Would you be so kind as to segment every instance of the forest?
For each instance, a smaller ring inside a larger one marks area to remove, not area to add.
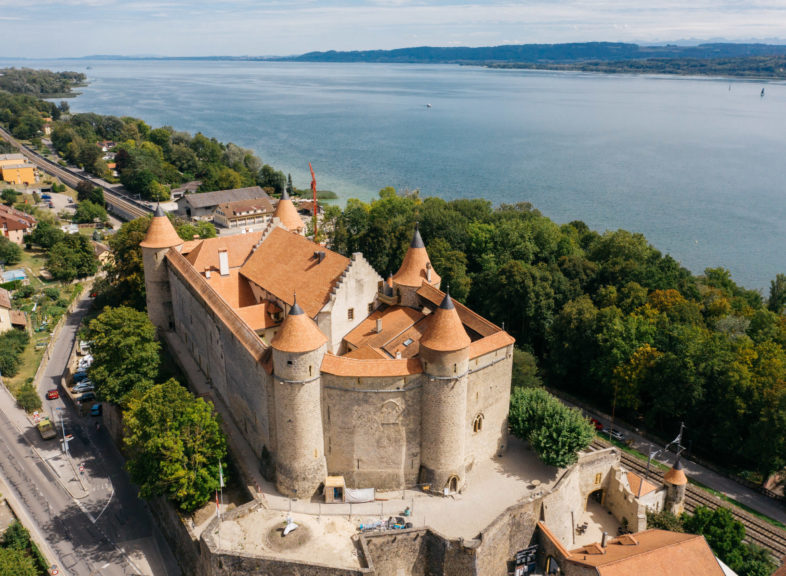
[[[72,92],[72,88],[84,84],[87,77],[81,73],[68,71],[58,72],[26,68],[2,68],[0,72],[0,89],[13,93],[30,95],[45,98],[72,96],[77,95]]]
[[[751,471],[759,480],[786,464],[786,319],[783,314],[786,301],[786,274],[772,280],[768,297],[737,285],[725,268],[709,268],[697,276],[650,245],[642,234],[621,230],[599,234],[579,220],[558,226],[527,203],[494,207],[487,200],[421,198],[416,194],[400,195],[388,187],[371,204],[349,199],[344,211],[328,210],[329,247],[347,255],[359,250],[383,276],[399,268],[417,221],[433,264],[441,276],[443,289],[513,334],[519,346],[536,357],[539,377],[548,386],[566,390],[634,425],[668,437],[684,422],[691,450],[737,471]]]

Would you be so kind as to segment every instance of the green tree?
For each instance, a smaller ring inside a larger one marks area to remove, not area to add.
[[[542,388],[515,388],[511,396],[511,403],[508,421],[513,435],[519,438],[528,440],[533,449],[542,461],[550,466],[565,467],[577,462],[579,451],[587,447],[594,437],[594,426],[576,409],[568,408]]]
[[[15,265],[21,261],[23,255],[22,248],[4,236],[0,235],[0,263],[7,265]]]
[[[537,359],[530,353],[517,347],[513,350],[513,363],[511,384],[515,388],[519,387],[528,388],[542,386],[542,381],[538,374]]]
[[[107,277],[113,292],[108,298],[111,303],[121,304],[142,310],[146,307],[142,249],[139,245],[143,240],[151,221],[151,217],[142,217],[123,224],[117,232],[108,238],[108,243],[112,250],[114,259],[107,272]]]
[[[213,238],[217,236],[215,225],[211,222],[205,221],[189,222],[176,219],[173,223],[178,234],[183,240],[191,240],[196,236],[203,239],[206,238]]]
[[[1,191],[0,194],[0,198],[6,205],[11,206],[16,202],[18,197],[19,197],[19,193],[13,189],[8,188]]]
[[[695,508],[693,515],[684,520],[685,531],[690,533],[703,535],[714,552],[725,562],[741,545],[745,534],[745,529],[741,522],[735,520],[729,509],[723,507],[712,510],[703,506]]]
[[[102,205],[93,203],[89,199],[79,202],[75,212],[74,220],[79,223],[107,222],[108,216],[106,210]]]
[[[658,512],[647,511],[646,515],[647,519],[647,528],[652,530],[652,528],[665,530],[673,532],[684,532],[685,530],[682,516],[677,516],[668,510],[665,509]]]
[[[98,268],[98,261],[89,239],[79,234],[67,234],[49,250],[47,261],[47,268],[55,279],[69,282],[75,279],[95,274]]]
[[[226,456],[226,443],[218,421],[213,412],[213,405],[200,398],[196,398],[175,380],[171,379],[164,383],[154,386],[141,395],[134,395],[124,413],[125,433],[124,442],[129,454],[128,467],[132,480],[139,485],[141,495],[146,498],[161,495],[168,496],[183,512],[190,512],[205,504],[218,488],[218,464]]]
[[[65,233],[56,226],[52,220],[41,220],[31,234],[26,236],[26,242],[37,245],[46,250],[50,249],[56,244],[61,242],[65,238]]]
[[[775,279],[771,281],[769,296],[767,303],[767,308],[773,312],[778,314],[782,314],[786,305],[786,274],[777,274]]]
[[[104,193],[102,188],[95,186],[87,180],[80,180],[76,187],[77,195],[77,199],[79,202],[88,201],[103,207],[105,203]]]
[[[36,567],[34,561],[26,552],[10,548],[0,547],[0,573],[4,576],[39,576],[40,573]]]
[[[35,388],[32,383],[26,382],[22,386],[17,395],[17,402],[21,408],[23,408],[26,412],[31,413],[42,408],[42,402]]]
[[[89,370],[89,375],[95,386],[96,394],[100,399],[119,405],[125,405],[131,392],[135,390],[139,393],[150,387],[158,374],[160,362],[160,345],[156,337],[156,330],[145,313],[128,307],[107,307],[88,324],[87,339],[93,341],[93,363]]]

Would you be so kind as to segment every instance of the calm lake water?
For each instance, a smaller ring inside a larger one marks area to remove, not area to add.
[[[496,204],[527,201],[558,223],[581,219],[596,230],[623,228],[644,233],[652,244],[698,274],[706,267],[725,266],[740,284],[767,292],[769,281],[786,268],[782,243],[786,237],[786,84],[779,82],[535,72],[438,65],[343,64],[163,61],[75,61],[4,62],[0,64],[86,71],[91,84],[71,104],[72,110],[141,117],[153,126],[170,125],[181,131],[198,132],[255,150],[264,161],[293,175],[296,187],[308,187],[308,161],[314,166],[320,189],[334,189],[343,200],[354,196],[369,201],[384,185],[447,198],[484,197]]]

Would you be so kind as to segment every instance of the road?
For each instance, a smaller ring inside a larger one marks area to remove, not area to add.
[[[45,410],[53,415],[59,429],[74,437],[69,443],[72,460],[62,453],[59,439],[43,440],[4,388],[0,390],[0,472],[16,498],[26,509],[35,525],[28,528],[41,534],[56,555],[62,574],[77,576],[129,576],[138,574],[172,576],[180,575],[175,559],[155,524],[145,503],[141,501],[123,468],[123,460],[105,430],[96,428],[96,422],[88,416],[80,416],[70,402],[62,400],[46,401]],[[59,387],[60,378],[70,354],[78,326],[91,301],[85,298],[81,300],[75,313],[69,316],[53,348],[51,357],[39,386],[39,391]],[[84,465],[84,472],[79,472],[79,464]]]

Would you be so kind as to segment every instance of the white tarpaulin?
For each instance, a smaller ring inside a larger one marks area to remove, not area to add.
[[[359,489],[355,489],[345,488],[345,502],[352,503],[374,502],[375,498],[375,488]]]

